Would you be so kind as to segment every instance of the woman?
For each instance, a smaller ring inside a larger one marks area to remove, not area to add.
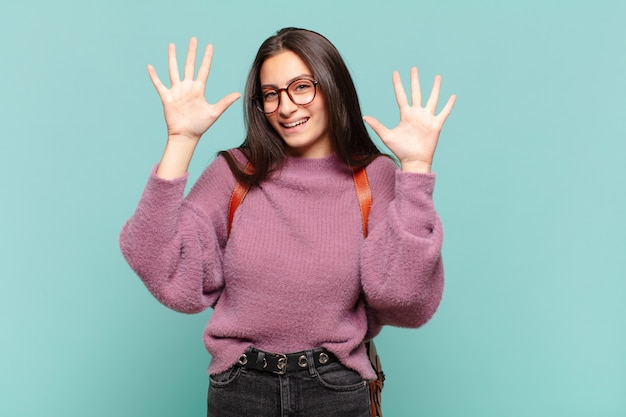
[[[353,82],[338,51],[326,38],[312,31],[287,27],[262,43],[247,80],[245,95],[247,134],[241,147],[222,153],[204,172],[185,198],[188,163],[201,136],[240,95],[232,92],[212,106],[203,97],[212,58],[212,45],[207,46],[195,81],[196,38],[190,40],[182,81],[179,76],[174,45],[169,46],[170,89],[164,86],[151,65],[147,70],[163,104],[169,138],[160,163],[154,168],[136,211],[121,231],[120,244],[126,259],[158,301],[175,310],[192,314],[210,307],[214,308],[203,337],[211,357],[208,416],[288,415],[369,416],[368,381],[376,378],[363,344],[377,334],[383,325],[419,327],[431,318],[440,302],[443,287],[442,230],[432,199],[435,175],[429,172],[440,131],[453,106],[455,96],[436,114],[441,78],[437,75],[428,103],[422,108],[417,68],[411,68],[411,105],[396,71],[392,77],[400,113],[400,124],[389,130],[372,117],[362,117]],[[364,240],[361,215],[353,181],[352,167],[365,167],[373,200],[367,223],[369,235]],[[245,200],[228,225],[229,200],[237,181],[251,186]],[[399,170],[390,158],[382,156],[367,134],[363,120],[368,123],[399,161]]]

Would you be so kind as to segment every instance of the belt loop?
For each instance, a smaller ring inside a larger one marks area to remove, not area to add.
[[[313,376],[317,375],[317,371],[315,367],[315,363],[313,350],[308,350],[304,353],[306,353],[308,367],[310,375]]]

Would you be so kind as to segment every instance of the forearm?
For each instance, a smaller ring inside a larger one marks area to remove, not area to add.
[[[186,137],[175,135],[169,136],[160,162],[157,169],[156,174],[160,179],[170,180],[179,178],[186,174],[198,141]]]
[[[441,249],[443,236],[441,224],[433,205],[432,196],[435,178],[433,174],[415,175],[396,172],[393,195],[379,198],[379,204],[372,207],[371,218],[371,232],[364,244],[361,255],[362,284],[371,312],[375,312],[382,324],[390,324],[411,327],[418,327],[430,318],[438,305],[443,287],[443,267],[441,257]],[[390,199],[388,202],[380,201]]]
[[[120,246],[122,253],[130,266],[139,276],[153,295],[163,304],[177,311],[188,313],[198,312],[212,304],[218,294],[222,284],[221,271],[221,256],[214,231],[209,222],[201,218],[181,200],[186,182],[186,176],[169,182],[152,175],[147,185],[135,213],[124,226],[120,235]]]
[[[188,219],[181,219],[179,226],[180,230],[168,230],[164,233],[153,230],[143,230],[130,222],[125,225],[120,236],[120,246],[123,254],[128,263],[141,279],[152,294],[164,305],[174,310],[185,313],[194,313],[202,311],[214,303],[223,285],[221,259],[219,248],[209,230]],[[195,236],[195,230],[207,236]]]

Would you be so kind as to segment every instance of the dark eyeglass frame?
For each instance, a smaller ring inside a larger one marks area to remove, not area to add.
[[[273,91],[277,93],[278,100],[277,101],[276,109],[270,112],[265,112],[264,105],[263,94],[259,94],[252,98],[256,108],[263,113],[267,115],[275,113],[280,107],[281,100],[283,90],[286,94],[293,104],[305,106],[313,102],[316,96],[317,90],[318,81],[310,78],[302,77],[303,78],[298,78],[290,82],[286,87],[282,88],[272,88]],[[299,82],[302,81],[307,81],[312,82],[314,90],[313,96],[309,102],[305,103],[296,103],[293,98],[289,92],[289,88],[295,83]]]

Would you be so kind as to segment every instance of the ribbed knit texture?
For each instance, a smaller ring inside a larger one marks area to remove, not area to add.
[[[443,267],[441,259],[442,229],[432,201],[435,174],[402,174],[390,159],[380,156],[366,168],[374,200],[369,219],[369,237],[363,240],[360,211],[350,170],[333,155],[321,159],[289,158],[282,168],[259,186],[252,187],[235,215],[230,238],[226,235],[228,203],[236,181],[222,158],[217,158],[203,173],[187,197],[183,197],[187,176],[169,182],[156,177],[153,170],[135,213],[121,230],[120,243],[125,258],[155,297],[165,305],[180,312],[195,313],[212,306],[214,310],[204,333],[205,344],[212,357],[209,372],[214,374],[229,369],[248,346],[283,354],[322,346],[334,352],[343,364],[357,371],[366,379],[376,379],[363,347],[363,340],[375,336],[385,324],[418,328],[432,317],[440,301],[443,289]]]

